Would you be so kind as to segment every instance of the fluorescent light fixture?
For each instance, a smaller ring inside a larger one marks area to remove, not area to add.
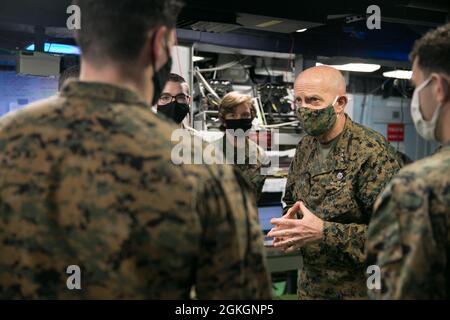
[[[412,75],[412,71],[404,70],[395,70],[391,71],[388,71],[383,73],[383,75],[384,77],[402,79],[407,79],[407,80],[411,79]]]
[[[263,27],[268,27],[279,24],[283,22],[282,20],[272,20],[268,21],[255,25],[256,27],[265,28]]]
[[[296,32],[300,32],[298,33],[303,32],[304,32],[308,30],[307,28],[303,28],[303,29],[296,30]]]
[[[337,65],[329,65],[327,66],[333,67],[337,69],[342,71],[363,72],[373,72],[381,68],[381,66],[377,64],[357,63],[347,63],[349,64]],[[325,64],[320,63],[316,63],[316,66],[324,65]]]
[[[80,51],[78,47],[73,45],[54,43],[45,43],[44,46],[44,52],[58,54],[72,54],[79,55]],[[32,44],[27,47],[26,46],[26,50],[33,51],[35,50],[35,44]]]
[[[193,62],[201,61],[205,59],[204,57],[198,56],[193,56]]]

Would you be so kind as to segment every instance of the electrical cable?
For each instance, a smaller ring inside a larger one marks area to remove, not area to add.
[[[204,78],[200,72],[198,67],[197,66],[194,70],[195,75],[197,76],[198,80],[200,80],[208,91],[213,95],[213,97],[219,101],[221,100],[217,93],[215,92],[209,84]]]

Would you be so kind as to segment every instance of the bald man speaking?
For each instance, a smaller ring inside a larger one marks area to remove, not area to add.
[[[371,215],[374,202],[380,192],[400,167],[395,151],[381,134],[352,121],[345,111],[347,101],[345,80],[339,71],[330,67],[320,66],[305,70],[297,77],[294,86],[296,110],[301,126],[307,134],[298,144],[293,162],[290,167],[284,200],[286,204],[283,217],[272,219],[274,227],[268,235],[274,238],[274,246],[288,252],[300,249],[303,257],[303,268],[299,271],[298,292],[299,299],[357,299],[366,298],[367,289],[366,282],[367,278],[364,261],[364,250],[367,228]]]

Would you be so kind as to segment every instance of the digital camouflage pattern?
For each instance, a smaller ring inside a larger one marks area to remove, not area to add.
[[[364,248],[367,231],[367,225],[370,221],[373,204],[376,198],[383,188],[400,168],[395,151],[379,133],[355,123],[347,116],[343,132],[323,163],[319,159],[319,141],[311,136],[306,136],[299,142],[294,159],[289,170],[285,196],[282,200],[286,203],[285,212],[296,202],[301,200],[315,215],[324,220],[324,238],[321,242],[309,244],[302,248],[303,267],[299,272],[298,294],[300,299],[355,299],[367,297],[366,277]]]
[[[369,298],[380,299],[448,299],[450,292],[450,270],[449,266],[450,252],[450,144],[446,144],[438,153],[414,163],[402,169],[381,194],[375,204],[373,217],[368,229],[367,252],[367,265],[379,265],[381,272],[381,290],[368,290]]]
[[[270,164],[268,159],[265,155],[264,150],[261,148],[254,142],[247,137],[245,137],[245,149],[243,153],[244,155],[243,161],[238,161],[237,156],[239,152],[237,146],[233,146],[224,135],[224,137],[213,142],[216,149],[222,151],[223,158],[226,163],[234,164],[240,171],[250,184],[257,201],[260,199],[263,187],[266,179],[266,175],[261,173],[263,168],[268,168]],[[230,150],[227,155],[227,149]]]
[[[326,107],[321,109],[313,109],[305,107],[300,107],[296,110],[299,121],[300,126],[304,129],[306,133],[312,136],[318,136],[328,131],[332,128],[335,123],[337,118],[333,105],[330,105]]]
[[[247,183],[228,166],[174,165],[171,161],[171,132],[178,127],[162,120],[132,91],[106,84],[76,82],[67,83],[60,95],[37,102],[0,120],[0,299],[15,299],[173,299],[188,298],[193,286],[199,299],[249,299],[270,298],[271,292],[263,248],[263,239]],[[66,269],[70,264],[81,267],[81,290],[68,290]]]

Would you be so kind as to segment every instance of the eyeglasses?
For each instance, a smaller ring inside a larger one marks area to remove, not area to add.
[[[162,105],[168,104],[171,103],[175,98],[175,101],[181,104],[187,104],[188,102],[188,98],[189,96],[182,93],[175,96],[173,96],[169,94],[162,94],[159,98],[158,102]]]

